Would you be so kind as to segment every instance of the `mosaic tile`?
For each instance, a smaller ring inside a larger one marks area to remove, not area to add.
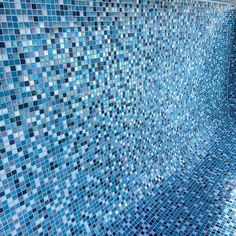
[[[234,41],[235,43],[236,35],[236,24],[235,24],[233,25],[232,25],[231,48],[231,52],[229,60],[230,62],[229,72],[228,85],[228,99],[229,113],[230,117],[235,118],[236,110],[236,106],[235,108],[236,102],[236,94],[235,87],[236,83],[235,80],[236,74],[235,70],[236,66],[236,57],[235,59],[236,51],[236,47]]]
[[[110,228],[106,229],[109,233],[108,235],[203,235],[235,235],[236,229],[236,217],[235,213],[236,195],[236,177],[235,144],[235,139],[232,135],[235,131],[232,127],[236,124],[228,119],[228,123],[232,126],[223,125],[220,130],[216,138],[215,144],[210,151],[206,159],[195,167],[191,172],[172,176],[160,186],[138,203],[126,209],[123,213]]]
[[[233,187],[233,167],[234,145],[233,117],[234,91],[234,47],[235,9],[233,5],[190,0],[169,0],[165,1],[149,0],[96,0],[92,1],[68,0],[0,0],[0,6],[0,174],[0,232],[4,235],[153,235],[169,235],[174,232],[179,235],[205,235],[221,233],[231,235],[234,230],[233,208],[235,203],[228,195]],[[209,221],[204,220],[209,213]],[[224,174],[225,167],[229,174]]]

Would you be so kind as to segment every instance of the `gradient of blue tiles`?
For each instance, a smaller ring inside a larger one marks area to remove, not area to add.
[[[122,235],[140,234],[139,227],[133,228],[134,222],[143,220],[143,212],[136,209],[139,205],[165,186],[174,187],[179,173],[184,178],[195,171],[197,165],[203,166],[211,153],[216,153],[220,148],[219,132],[227,121],[221,117],[227,117],[226,101],[229,75],[229,58],[232,58],[233,29],[235,21],[235,14],[231,5],[193,1],[111,1],[85,1],[71,0],[41,1],[7,0],[0,3],[0,49],[1,53],[0,68],[0,128],[1,132],[0,147],[1,152],[0,173],[1,178],[0,187],[0,232],[4,235],[103,235],[115,232]],[[156,229],[164,235],[169,235],[171,230],[162,229],[161,221],[156,220],[158,224],[147,232],[154,234]],[[166,224],[176,221],[175,217],[164,218],[162,214],[160,218]],[[193,221],[193,226],[188,226],[189,232],[198,232]],[[122,223],[126,213],[130,215],[130,222]],[[184,235],[187,225],[179,229],[178,235]],[[195,210],[191,203],[188,210]],[[232,229],[226,224],[226,231]],[[190,183],[196,184],[191,178]],[[202,175],[208,171],[201,171]]]

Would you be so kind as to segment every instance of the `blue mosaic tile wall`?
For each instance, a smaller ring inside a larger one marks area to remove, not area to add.
[[[235,14],[231,5],[190,0],[144,1],[118,0],[114,1],[42,0],[5,0],[0,2],[0,49],[1,53],[0,68],[0,150],[1,154],[0,167],[0,232],[4,235],[98,235],[121,214],[123,210],[137,202],[156,188],[174,173],[183,173],[192,169],[207,156],[216,132],[221,122],[219,117],[225,108],[229,73],[229,58],[232,46],[232,31],[235,21]]]
[[[232,116],[235,120],[236,110],[236,79],[235,81],[236,75],[236,43],[235,45],[236,39],[236,21],[235,22],[232,26],[231,34],[231,47],[230,66],[230,72],[228,80],[228,92],[229,112],[231,118]],[[236,17],[234,18],[236,19]]]

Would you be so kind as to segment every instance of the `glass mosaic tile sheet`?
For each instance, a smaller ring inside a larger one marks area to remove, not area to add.
[[[221,216],[222,233],[233,235],[232,220],[223,220],[231,216],[234,202],[228,202],[224,188],[225,174],[220,175],[225,163],[219,161],[226,156],[233,157],[233,151],[226,155],[226,148],[234,150],[232,139],[234,133],[227,124],[232,124],[234,97],[234,45],[235,13],[233,5],[190,0],[146,1],[112,0],[0,0],[0,179],[0,234],[7,235],[103,235],[115,233],[120,235],[137,234],[157,234],[169,235],[174,230],[180,235],[197,235],[200,229],[202,234],[219,230],[217,225],[211,228],[216,222],[216,216],[211,224],[202,218],[208,211]],[[163,215],[166,207],[171,207],[172,201],[178,201],[173,206],[174,215]],[[187,198],[201,205],[202,213],[197,214],[195,205],[191,206]],[[205,186],[211,188],[209,197],[203,190]],[[221,140],[221,135],[227,135],[229,142]],[[159,194],[167,196],[163,200],[158,198]],[[201,201],[197,198],[203,195],[207,198]],[[155,210],[160,205],[160,212],[155,215]],[[148,218],[144,218],[146,211],[150,211]],[[190,196],[202,190],[195,198]],[[182,189],[188,192],[186,199]],[[171,195],[167,194],[175,186]],[[214,199],[221,202],[213,204]],[[180,218],[181,223],[174,224]],[[216,191],[223,191],[222,196]],[[210,183],[200,183],[206,180]]]

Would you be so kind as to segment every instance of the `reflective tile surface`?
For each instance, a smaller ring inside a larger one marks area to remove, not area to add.
[[[114,233],[123,235],[155,232],[166,234],[207,234],[217,229],[232,235],[233,207],[230,197],[233,184],[231,170],[234,162],[224,160],[234,158],[234,132],[230,130],[228,116],[234,117],[234,76],[235,11],[232,5],[192,0],[93,0],[0,0],[0,235],[104,235]]]

